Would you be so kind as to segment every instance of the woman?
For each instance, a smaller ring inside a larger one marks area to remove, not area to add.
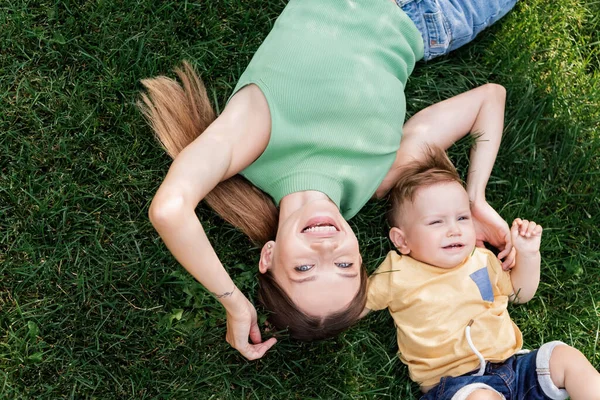
[[[275,342],[274,337],[262,343],[254,307],[236,287],[217,257],[194,211],[202,198],[227,220],[263,245],[259,262],[261,300],[271,312],[270,321],[299,339],[310,340],[335,335],[356,320],[364,307],[366,278],[356,237],[347,223],[373,195],[383,197],[393,185],[405,161],[419,157],[422,147],[431,144],[445,149],[468,132],[478,132],[478,141],[471,154],[468,184],[480,241],[486,240],[502,250],[501,257],[511,254],[508,226],[485,201],[485,189],[499,145],[503,127],[504,89],[495,85],[485,85],[420,111],[402,127],[405,113],[404,87],[417,59],[432,57],[433,36],[417,29],[419,16],[429,22],[430,13],[415,8],[418,4],[404,4],[414,15],[413,20],[388,0],[319,1],[291,0],[248,66],[222,114],[216,120],[203,86],[189,65],[178,71],[184,87],[165,77],[142,81],[147,89],[142,109],[165,148],[175,159],[150,208],[150,219],[171,252],[186,269],[221,301],[227,312],[227,341],[248,359],[260,358]],[[445,40],[446,52],[453,47],[452,41]]]

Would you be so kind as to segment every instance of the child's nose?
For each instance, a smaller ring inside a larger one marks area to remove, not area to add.
[[[462,232],[461,231],[460,226],[456,223],[451,223],[449,226],[448,232],[447,233],[448,237],[457,236],[461,235]]]

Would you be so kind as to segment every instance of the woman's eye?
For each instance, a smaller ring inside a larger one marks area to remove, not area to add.
[[[335,265],[340,268],[349,268],[354,264],[352,263],[336,263]]]
[[[312,269],[313,265],[299,265],[301,266],[297,266],[294,268],[296,271],[303,272],[310,271],[308,270]]]

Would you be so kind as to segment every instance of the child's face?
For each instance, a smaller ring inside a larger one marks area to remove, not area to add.
[[[403,204],[400,226],[390,231],[390,237],[400,252],[409,255],[415,259],[440,268],[452,268],[463,262],[473,250],[476,242],[476,235],[471,215],[468,195],[462,185],[456,182],[447,182],[421,188],[417,191],[413,202],[407,201]]]

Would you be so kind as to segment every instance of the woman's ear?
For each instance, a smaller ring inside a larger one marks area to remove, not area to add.
[[[267,272],[271,268],[272,264],[274,247],[275,247],[275,241],[268,241],[263,247],[261,251],[260,259],[259,264],[259,272],[263,274]]]
[[[407,242],[405,234],[401,229],[397,227],[392,227],[389,233],[390,239],[393,243],[396,248],[401,254],[406,255],[410,254],[410,249]]]

